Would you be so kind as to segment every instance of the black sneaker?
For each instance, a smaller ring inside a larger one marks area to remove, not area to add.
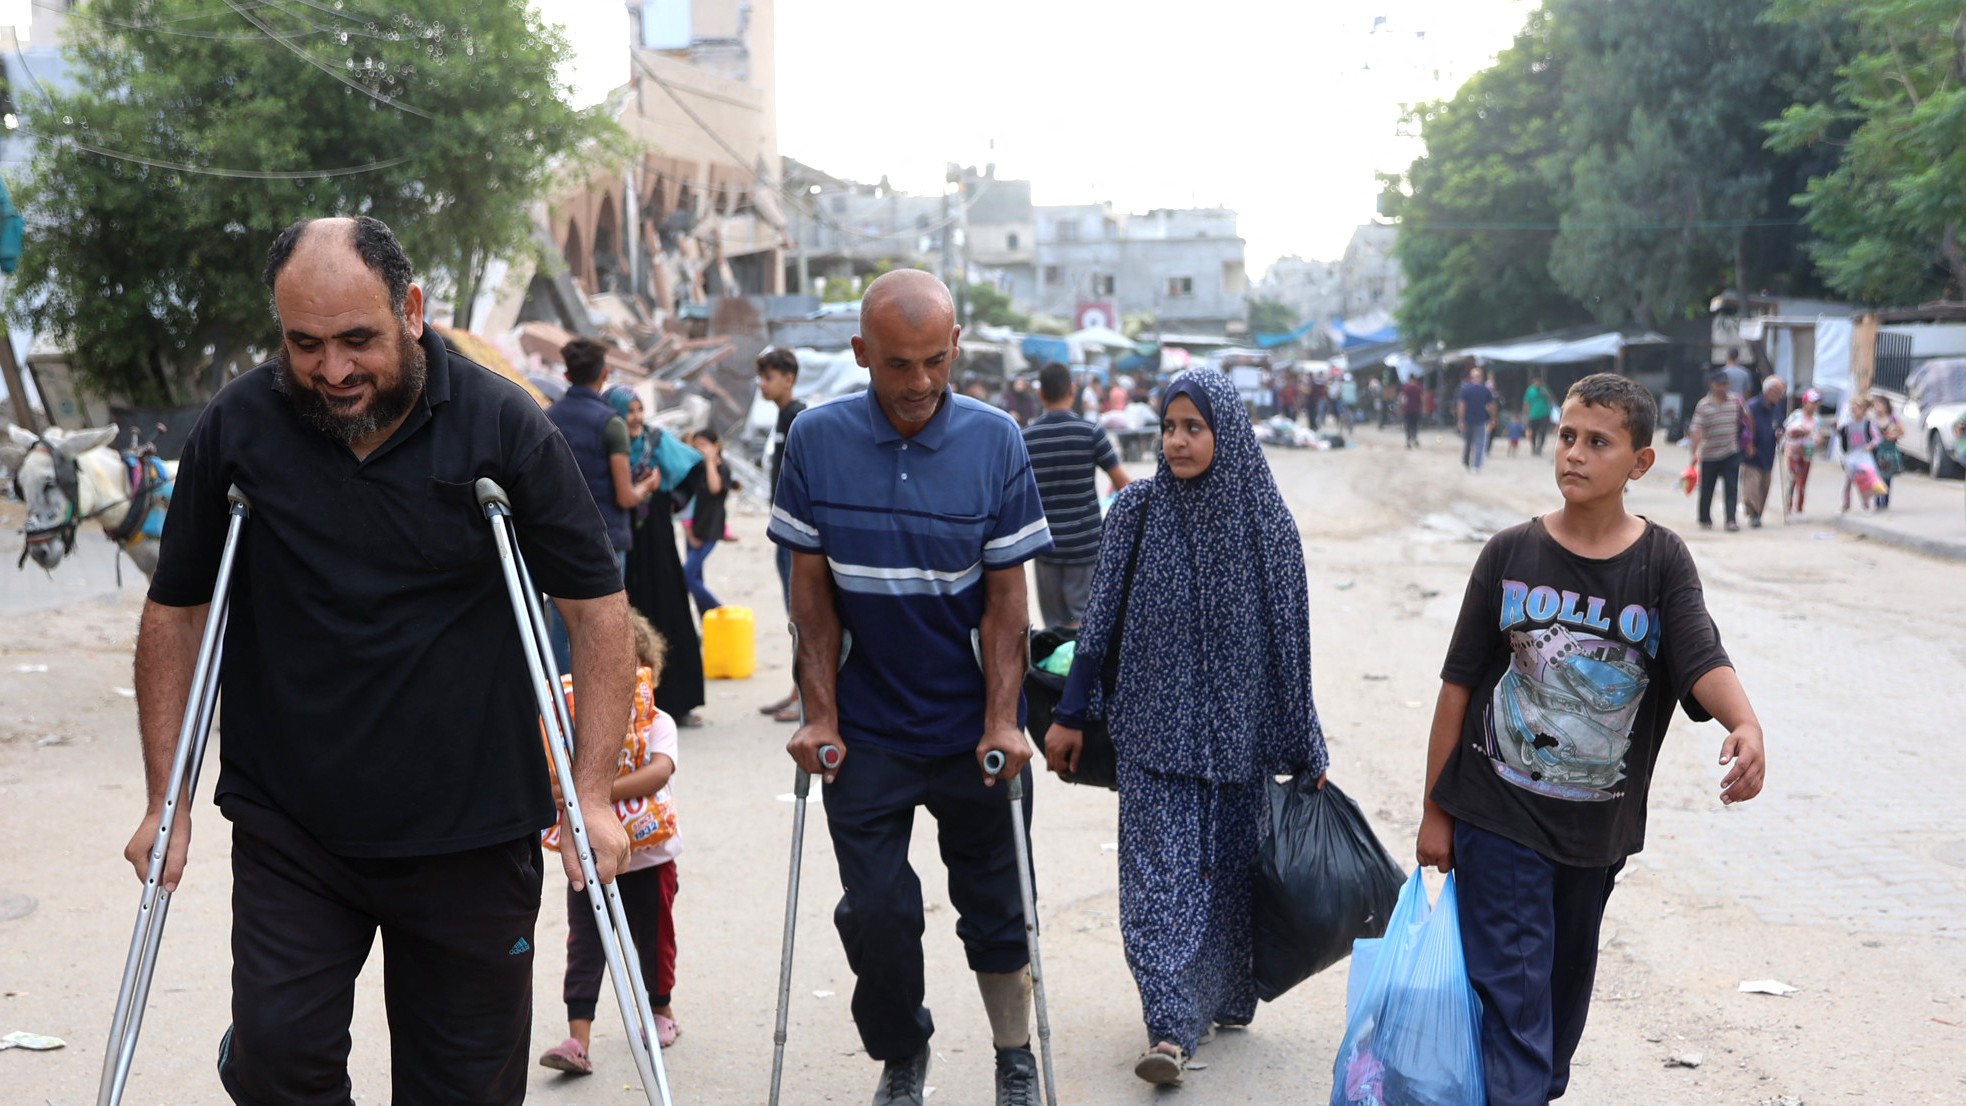
[[[1030,1047],[996,1049],[995,1106],[1039,1106],[1040,1101],[1037,1062]]]
[[[923,1106],[925,1097],[925,1082],[930,1060],[930,1047],[925,1042],[920,1051],[911,1057],[887,1061],[872,1101],[873,1106]]]

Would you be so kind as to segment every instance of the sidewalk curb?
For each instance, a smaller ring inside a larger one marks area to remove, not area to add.
[[[1966,538],[1945,538],[1911,534],[1868,518],[1842,514],[1832,521],[1836,528],[1864,538],[1933,557],[1966,561]]]

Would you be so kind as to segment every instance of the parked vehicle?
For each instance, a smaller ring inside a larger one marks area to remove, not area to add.
[[[1958,479],[1966,475],[1966,467],[1960,463],[1960,437],[1956,427],[1966,410],[1966,357],[1930,360],[1910,375],[1905,396],[1880,389],[1898,411],[1905,432],[1899,446],[1908,460],[1924,466],[1935,479]]]

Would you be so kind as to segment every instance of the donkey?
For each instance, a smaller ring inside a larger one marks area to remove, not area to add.
[[[73,547],[78,526],[92,519],[148,579],[157,565],[163,512],[166,507],[177,464],[137,453],[121,454],[111,446],[119,430],[113,425],[70,432],[55,426],[38,435],[15,425],[7,428],[14,444],[23,452],[15,467],[17,491],[27,504],[24,550],[18,568],[30,557],[45,570],[52,571]]]

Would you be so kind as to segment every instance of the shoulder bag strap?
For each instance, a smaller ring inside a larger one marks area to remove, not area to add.
[[[1110,719],[1110,700],[1117,683],[1120,645],[1129,604],[1132,578],[1136,569],[1145,531],[1147,504],[1142,504],[1139,522],[1133,537],[1127,562],[1126,573],[1121,584],[1122,590],[1115,621],[1102,662],[1101,680],[1103,696],[1107,702],[1107,714]]]

